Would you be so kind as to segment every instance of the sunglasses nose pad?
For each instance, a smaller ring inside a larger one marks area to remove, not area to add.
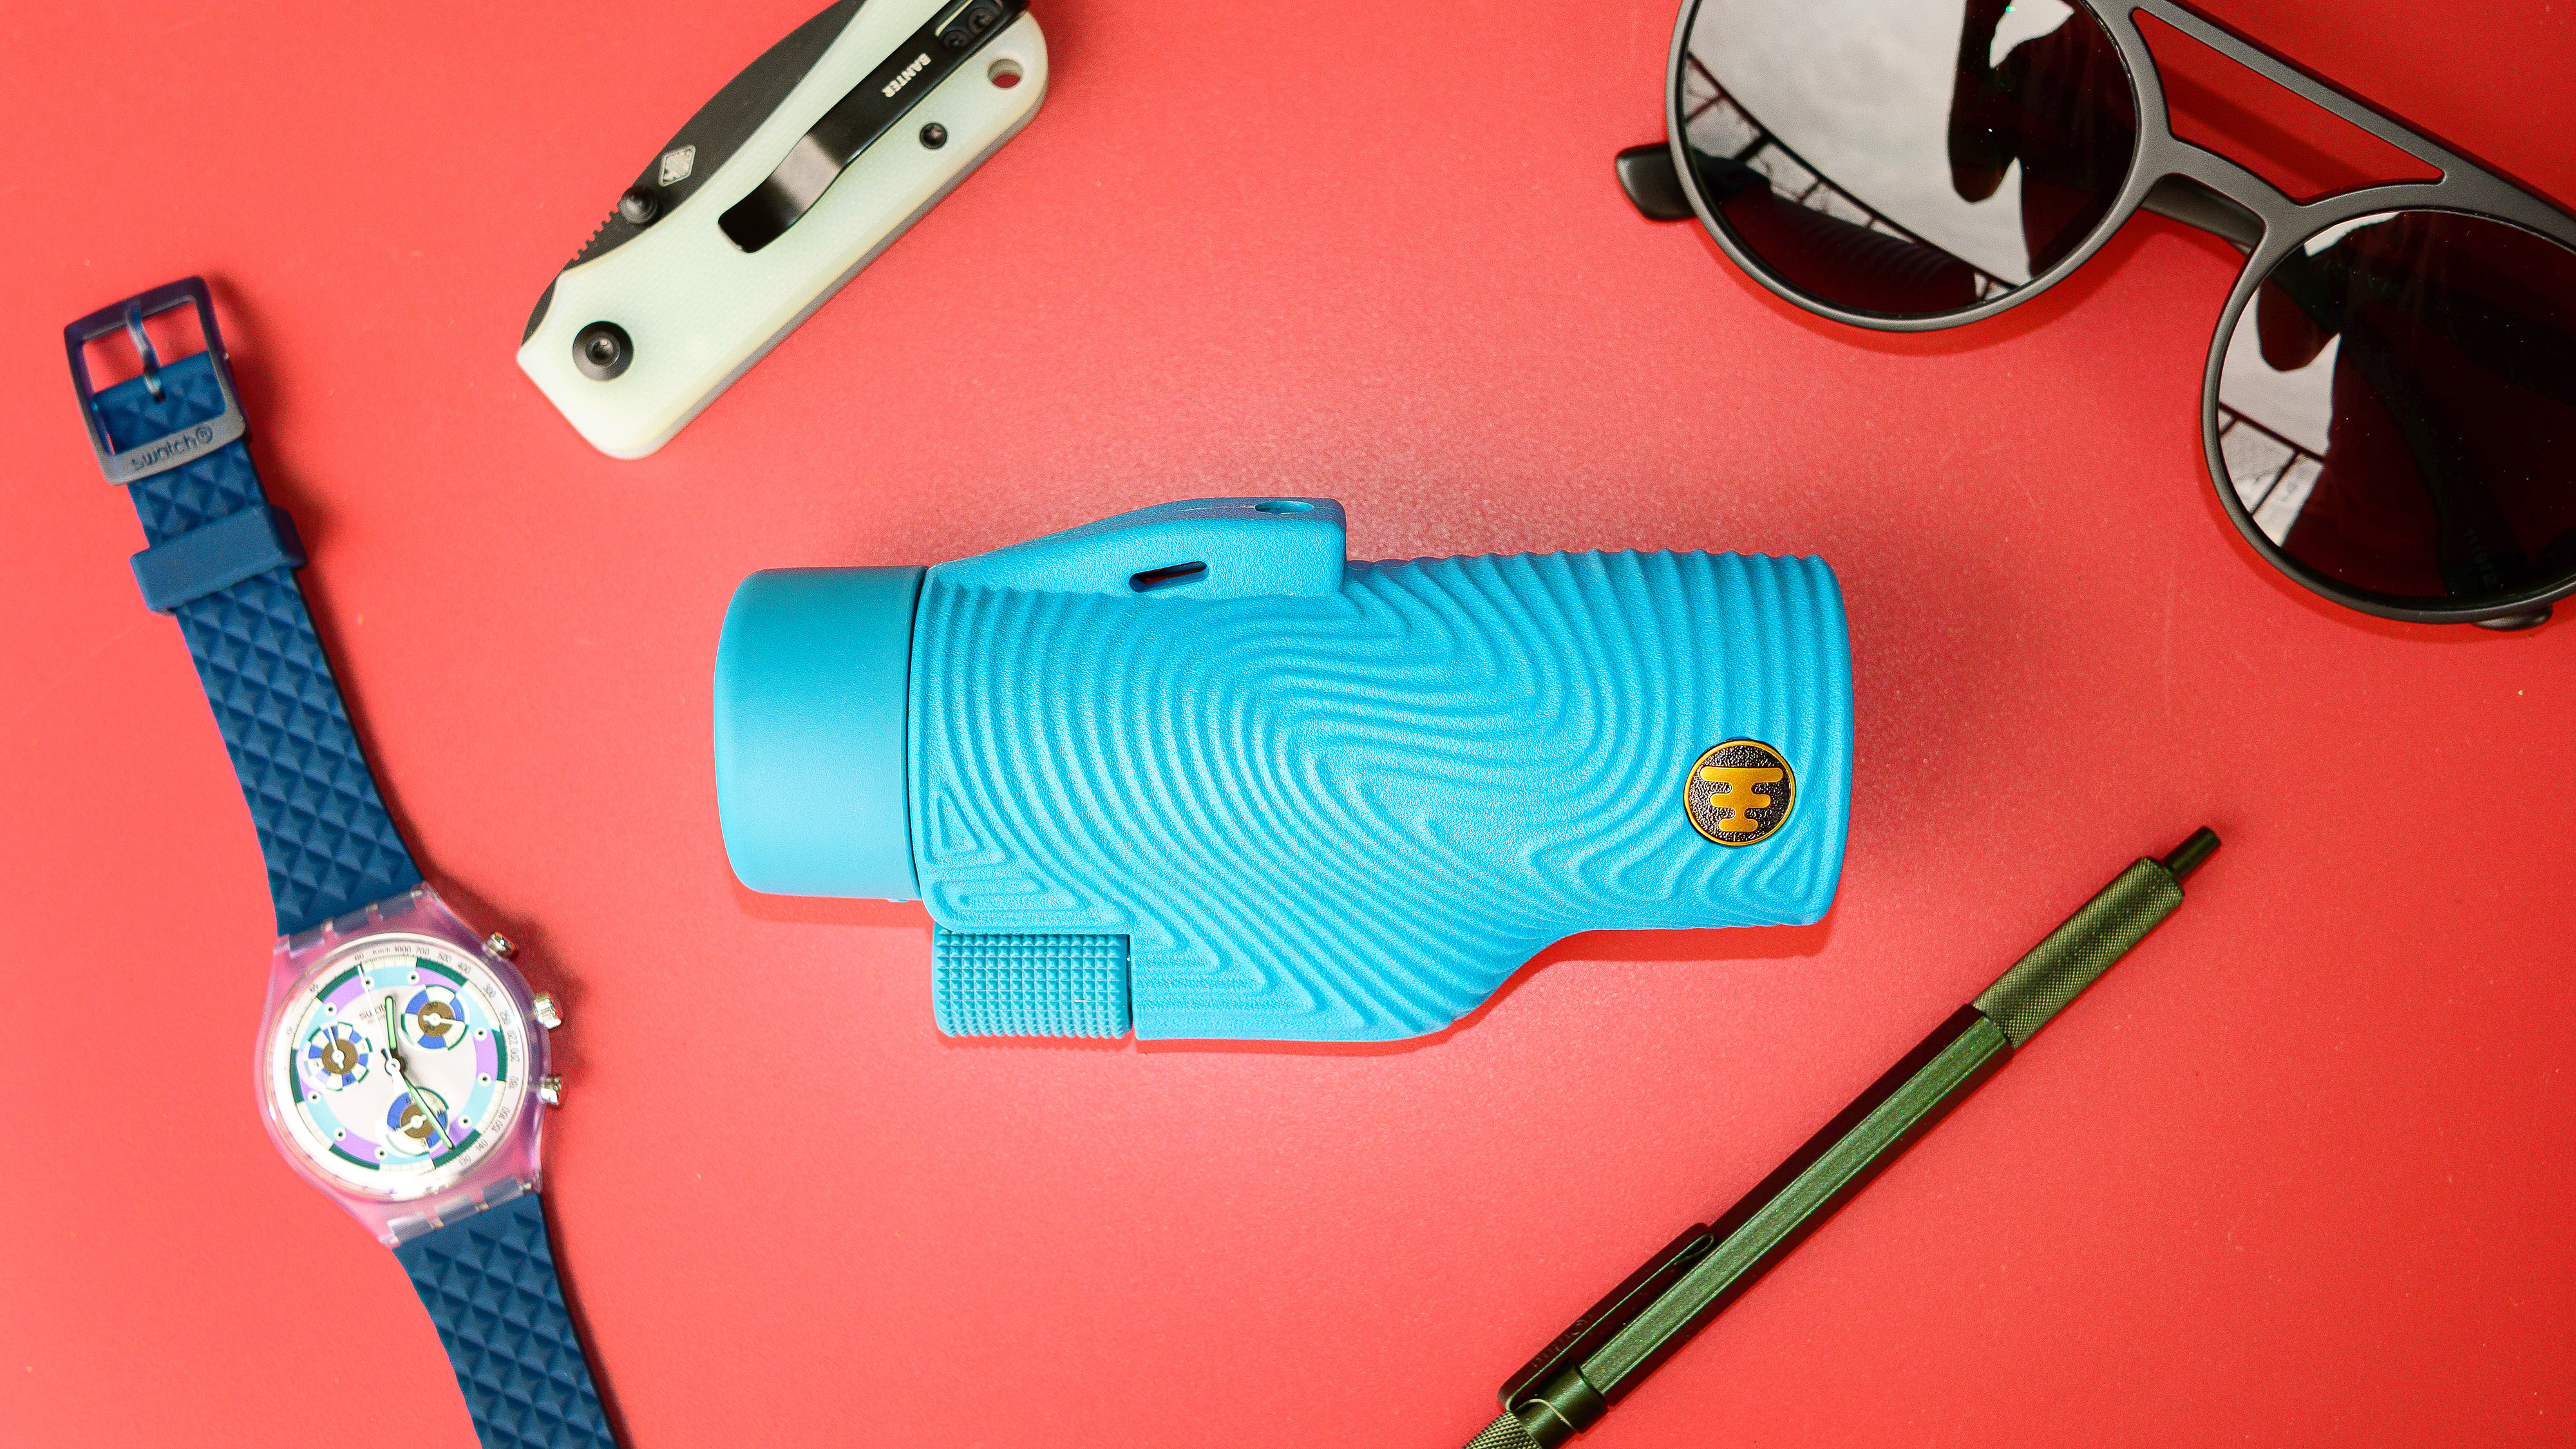
[[[1692,219],[1694,213],[1683,190],[1668,143],[1660,142],[1623,149],[1614,160],[1620,185],[1627,198],[1642,216],[1651,221],[1679,221]]]

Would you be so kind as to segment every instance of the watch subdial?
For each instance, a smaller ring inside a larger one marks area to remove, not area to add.
[[[401,1024],[404,1037],[426,1050],[445,1050],[467,1039],[465,1008],[455,990],[439,985],[428,985],[415,992],[402,1007]]]
[[[423,1088],[399,1094],[388,1108],[385,1121],[387,1132],[383,1147],[387,1156],[425,1156],[454,1147],[454,1128],[446,1101],[436,1092]]]
[[[302,1071],[307,1082],[322,1090],[340,1091],[366,1079],[374,1062],[375,1047],[361,1031],[346,1022],[333,1022],[308,1034],[301,1053]]]

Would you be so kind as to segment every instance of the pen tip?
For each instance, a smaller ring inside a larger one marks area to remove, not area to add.
[[[2160,861],[2179,883],[2186,879],[2219,848],[2221,841],[2214,831],[2204,826],[2196,831]]]

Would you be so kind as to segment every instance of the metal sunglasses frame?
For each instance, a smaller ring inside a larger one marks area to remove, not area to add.
[[[2314,236],[2345,221],[2395,210],[2440,210],[2507,222],[2576,249],[2576,221],[2553,205],[2168,0],[2068,0],[2094,16],[2117,47],[2139,112],[2138,141],[2129,173],[2104,219],[2070,254],[2023,287],[1957,312],[1921,317],[1894,316],[1843,309],[1794,289],[1745,252],[1717,221],[1688,160],[1683,112],[1684,70],[1694,24],[1705,0],[1688,0],[1680,9],[1666,71],[1667,142],[1681,190],[1704,229],[1738,267],[1780,297],[1818,316],[1874,331],[1935,331],[1988,318],[2042,293],[2077,270],[2136,212],[2145,208],[2218,234],[2249,253],[2219,316],[2205,368],[2201,405],[2205,464],[2221,502],[2242,537],[2272,566],[2321,597],[2369,614],[2407,621],[2523,629],[2547,621],[2551,602],[2576,593],[2576,577],[2473,605],[2445,605],[2364,590],[2334,580],[2286,554],[2259,529],[2231,482],[2219,445],[2219,386],[2227,345],[2241,313],[2276,263]],[[2440,171],[2438,180],[2367,186],[2300,204],[2238,162],[2176,137],[2153,55],[2133,16],[2140,12],[2164,22],[2230,60]],[[2223,200],[2161,186],[2177,176]]]

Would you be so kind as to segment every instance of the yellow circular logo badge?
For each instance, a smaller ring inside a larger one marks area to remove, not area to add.
[[[1765,743],[1740,737],[1714,746],[1699,757],[1686,776],[1683,802],[1691,824],[1703,837],[1722,846],[1739,847],[1757,843],[1772,836],[1790,815],[1795,795],[1794,775],[1783,755]]]

